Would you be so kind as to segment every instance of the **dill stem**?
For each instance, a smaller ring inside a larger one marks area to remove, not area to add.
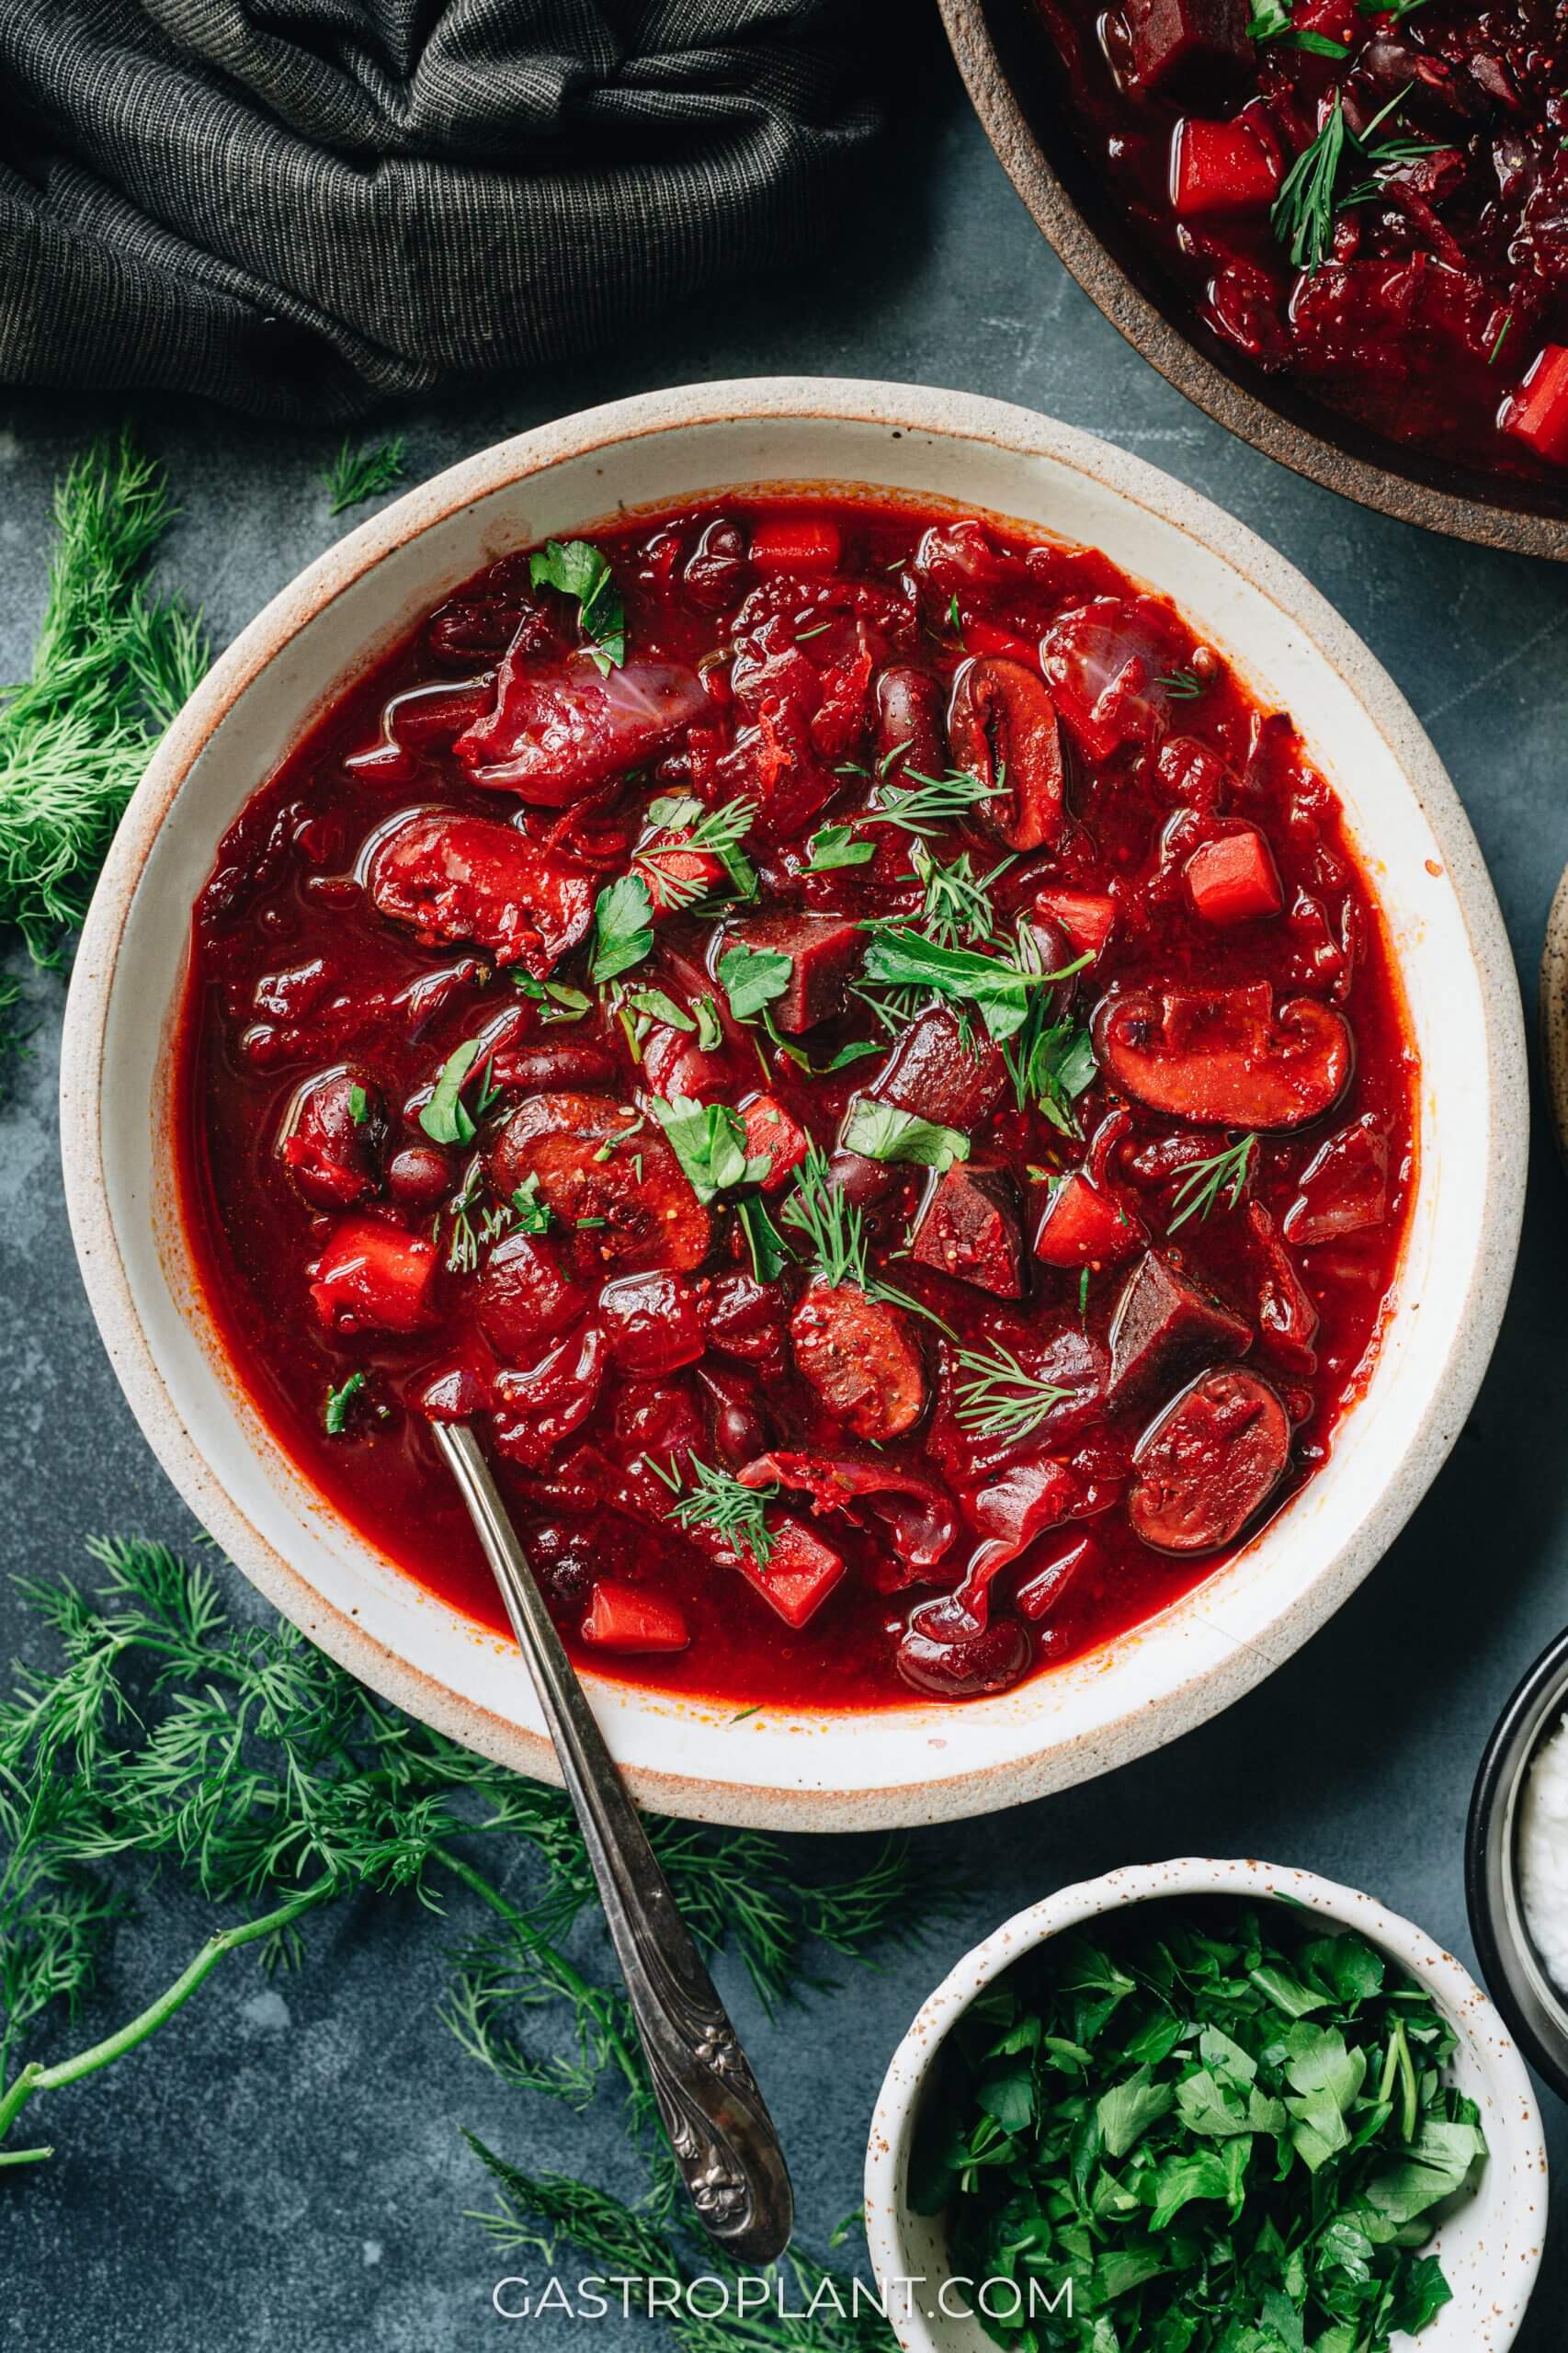
[[[29,2100],[38,2093],[67,2086],[124,2056],[169,2020],[230,1951],[285,1928],[315,1904],[337,1893],[344,1883],[337,1874],[328,1873],[271,1912],[210,1937],[182,1973],[153,2003],[111,2035],[71,2058],[49,2066],[29,2061],[0,2098],[0,2143]],[[0,2164],[33,2161],[51,2154],[45,2149],[0,2155]]]

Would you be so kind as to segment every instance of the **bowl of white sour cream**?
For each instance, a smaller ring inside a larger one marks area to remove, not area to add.
[[[1530,2062],[1559,2096],[1568,2100],[1568,1635],[1565,1630],[1536,1662],[1509,1699],[1484,1752],[1471,1802],[1466,1845],[1467,1895],[1472,1934],[1488,1989]]]

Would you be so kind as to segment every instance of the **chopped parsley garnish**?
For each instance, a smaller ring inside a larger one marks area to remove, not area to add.
[[[629,992],[626,1000],[633,1011],[680,1031],[695,1034],[698,1028],[697,1020],[661,989],[650,986]]]
[[[551,540],[530,556],[530,579],[533,586],[547,585],[578,603],[580,625],[588,642],[585,649],[604,676],[624,663],[626,648],[624,608],[608,562],[599,551],[581,540],[563,542]]]
[[[545,1024],[574,1021],[591,1012],[593,1001],[585,992],[562,983],[539,980],[515,967],[511,977],[518,990],[540,1005],[540,1020]]]
[[[1206,1222],[1223,1197],[1225,1207],[1232,1211],[1238,1206],[1251,1172],[1259,1140],[1256,1132],[1244,1135],[1237,1142],[1193,1165],[1183,1175],[1173,1194],[1172,1208],[1176,1212],[1166,1228],[1169,1235],[1195,1216]]]
[[[724,989],[733,1016],[738,1020],[753,1019],[789,988],[792,968],[791,958],[778,951],[739,944],[726,950],[718,964],[718,976]]]
[[[765,1285],[777,1279],[793,1255],[789,1244],[778,1230],[760,1195],[744,1195],[735,1205],[737,1218],[747,1244],[756,1281]]]
[[[369,1101],[366,1089],[358,1081],[350,1084],[348,1097],[350,1118],[355,1125],[361,1126],[365,1124],[369,1115]]]
[[[970,1155],[971,1144],[968,1136],[954,1129],[924,1120],[909,1112],[863,1097],[853,1105],[841,1139],[846,1149],[880,1162],[906,1163],[944,1171]]]
[[[748,1156],[745,1147],[745,1127],[740,1114],[723,1104],[701,1104],[678,1096],[667,1102],[655,1099],[651,1107],[699,1201],[710,1203],[719,1191],[745,1183],[758,1183],[773,1166],[771,1154]]]
[[[717,1050],[722,1043],[723,1030],[716,1002],[710,995],[705,995],[698,999],[695,1008],[699,1048],[706,1052]]]
[[[1071,1135],[1079,1132],[1074,1105],[1099,1074],[1090,1033],[1069,1019],[1051,1024],[1043,1019],[1043,1000],[1037,1000],[1022,1030],[1003,1048],[1019,1109],[1034,1105],[1061,1132]]]
[[[618,878],[599,892],[596,903],[589,976],[599,984],[635,966],[650,953],[653,944],[653,908],[647,882],[634,872]]]
[[[512,1205],[522,1231],[528,1233],[539,1234],[548,1231],[552,1222],[552,1212],[549,1204],[539,1198],[540,1178],[537,1174],[528,1174],[512,1194]]]
[[[875,857],[875,843],[858,838],[848,824],[823,827],[810,839],[806,871],[820,872],[865,865]]]
[[[481,1040],[476,1038],[464,1040],[449,1057],[438,1076],[430,1100],[420,1112],[420,1125],[434,1142],[443,1144],[466,1144],[472,1141],[477,1131],[477,1122],[496,1097],[488,1083],[489,1063],[485,1063],[479,1097],[472,1115],[461,1096],[481,1049]]]
[[[983,1350],[960,1349],[955,1359],[963,1375],[955,1381],[956,1419],[976,1436],[1017,1439],[1029,1435],[1047,1418],[1055,1406],[1074,1394],[1072,1391],[1028,1373],[1015,1354],[997,1342]]]
[[[777,1480],[758,1488],[744,1485],[729,1472],[688,1454],[690,1488],[665,1514],[682,1527],[705,1526],[735,1550],[745,1549],[759,1568],[767,1567],[777,1540],[765,1522],[767,1506],[780,1492]],[[642,1461],[674,1492],[679,1493],[679,1477],[663,1471],[650,1455],[644,1454]]]
[[[348,1376],[340,1387],[328,1391],[324,1408],[324,1427],[328,1436],[337,1437],[344,1434],[351,1408],[367,1387],[368,1376],[364,1370],[357,1370]]]
[[[1086,954],[1055,971],[1038,970],[1026,962],[1022,937],[1016,955],[984,954],[971,949],[945,947],[903,926],[874,918],[861,926],[871,936],[864,968],[866,980],[895,988],[923,987],[946,999],[972,1005],[980,1011],[991,1038],[999,1041],[1016,1035],[1028,1021],[1032,991],[1067,977],[1093,960]]]
[[[1425,2252],[1437,2208],[1471,2187],[1487,2150],[1476,2105],[1443,2079],[1456,2039],[1428,1994],[1354,1932],[1326,1932],[1290,1907],[1165,1902],[1139,1904],[1053,1938],[980,1993],[944,2045],[943,2097],[927,2101],[911,2169],[911,2206],[923,2214],[945,2208],[951,2269],[972,2279],[1073,2287],[1071,2321],[1058,2302],[1048,2338],[994,2294],[988,2330],[1003,2346],[1091,2353],[1116,2346],[1171,2353],[1385,2353],[1401,2331],[1417,2335],[1450,2298],[1438,2261]]]

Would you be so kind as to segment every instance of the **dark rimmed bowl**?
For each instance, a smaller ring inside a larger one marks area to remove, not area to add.
[[[1370,507],[1454,537],[1533,555],[1568,562],[1568,489],[1462,468],[1383,438],[1311,397],[1306,389],[1257,369],[1187,314],[1187,299],[1124,216],[1097,169],[1085,154],[1064,108],[1050,37],[1030,0],[937,0],[950,43],[976,111],[1005,168],[1044,235],[1083,289],[1146,359],[1205,412],[1249,443],[1301,473]]]
[[[1483,1974],[1498,2008],[1530,2062],[1559,2096],[1568,2100],[1568,1998],[1552,1986],[1526,1928],[1517,1878],[1518,1806],[1527,1773],[1544,1738],[1568,1711],[1568,1634],[1565,1630],[1537,1660],[1510,1698],[1486,1746],[1472,1796],[1466,1834],[1466,1893],[1471,1930]]]

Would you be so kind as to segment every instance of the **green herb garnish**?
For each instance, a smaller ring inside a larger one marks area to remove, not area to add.
[[[1153,683],[1174,699],[1197,699],[1205,692],[1205,683],[1193,668],[1184,667],[1172,672],[1156,676]]]
[[[905,1163],[943,1171],[970,1156],[970,1139],[962,1132],[864,1097],[853,1104],[841,1138],[846,1149],[883,1163]]]
[[[778,1279],[793,1255],[788,1243],[776,1227],[766,1205],[759,1194],[743,1196],[735,1204],[736,1215],[748,1245],[756,1281],[765,1285]]]
[[[1042,2335],[993,2296],[989,2333],[1006,2347],[1067,2353],[1385,2353],[1399,2332],[1418,2333],[1450,2297],[1437,2260],[1423,2253],[1437,2207],[1472,2186],[1487,2150],[1476,2105],[1443,2080],[1456,2038],[1427,1994],[1355,1933],[1323,1933],[1291,1909],[1146,1904],[1053,1939],[981,1994],[947,2040],[944,2097],[928,2102],[912,2167],[911,2203],[923,2213],[947,2206],[949,2258],[957,2275],[1073,2290]]]
[[[340,1387],[328,1391],[324,1408],[324,1427],[328,1436],[335,1437],[344,1434],[351,1407],[366,1388],[368,1376],[364,1370],[357,1370],[347,1377]]]
[[[400,434],[385,443],[355,448],[347,438],[323,476],[330,499],[329,515],[335,516],[392,489],[404,476],[405,438]]]
[[[925,838],[982,802],[1006,791],[1002,780],[987,786],[968,771],[953,771],[940,778],[931,778],[912,770],[903,771],[912,780],[908,787],[881,790],[877,805],[864,813],[861,823],[885,823]]]
[[[779,951],[738,944],[727,949],[719,961],[718,976],[725,991],[733,1016],[739,1020],[754,1018],[788,990],[792,972],[792,959]]]
[[[659,831],[634,852],[634,868],[651,868],[656,875],[660,900],[666,911],[684,911],[709,894],[703,880],[674,871],[668,861],[688,853],[712,855],[724,866],[733,892],[741,897],[752,897],[757,885],[755,872],[739,847],[756,818],[756,803],[744,797],[709,811],[691,795],[655,800],[646,813]]]
[[[1372,133],[1403,102],[1408,85],[1388,101],[1360,134],[1352,130],[1345,115],[1342,96],[1337,91],[1321,129],[1290,165],[1271,208],[1271,226],[1296,267],[1314,275],[1328,255],[1338,210],[1378,198],[1386,171],[1399,163],[1436,150],[1434,142],[1392,138],[1373,142]],[[1372,165],[1371,176],[1345,192],[1338,186],[1342,167],[1355,157]]]
[[[581,540],[562,543],[552,540],[530,556],[530,580],[533,586],[548,585],[578,603],[580,626],[589,643],[585,649],[604,676],[625,661],[625,618],[622,601],[615,587],[609,565],[599,551]]]
[[[805,1233],[825,1283],[835,1289],[851,1284],[875,1298],[921,1315],[952,1337],[951,1328],[941,1316],[916,1298],[874,1275],[869,1268],[864,1215],[832,1181],[828,1158],[814,1142],[796,1173],[794,1188],[780,1211],[781,1222]]]
[[[420,1112],[420,1123],[426,1133],[437,1143],[462,1145],[472,1142],[477,1131],[477,1118],[482,1118],[495,1097],[488,1083],[488,1061],[473,1116],[462,1101],[462,1092],[481,1050],[480,1039],[466,1039],[449,1057],[437,1078],[431,1098]]]
[[[590,978],[600,984],[644,960],[653,947],[653,908],[647,882],[633,871],[619,878],[598,892],[595,909],[593,942],[590,956]]]
[[[512,1202],[522,1232],[539,1235],[549,1230],[552,1221],[552,1212],[548,1203],[539,1198],[540,1178],[537,1173],[530,1173],[513,1192]]]
[[[1086,954],[1055,971],[1035,970],[1021,941],[1016,954],[984,954],[973,949],[945,947],[903,926],[874,918],[860,926],[871,936],[863,971],[868,981],[896,988],[925,988],[946,999],[971,1004],[980,1011],[991,1038],[1000,1041],[1017,1034],[1028,1019],[1032,991],[1068,977],[1093,960]]]
[[[369,1115],[369,1101],[367,1092],[363,1086],[354,1081],[350,1086],[348,1099],[350,1118],[356,1126],[364,1126]]]
[[[976,877],[967,851],[945,865],[934,858],[922,837],[915,838],[910,858],[924,892],[919,926],[926,937],[945,947],[978,946],[991,938],[994,921],[990,893],[997,880],[1016,860],[1006,857],[984,877]]]
[[[871,861],[876,853],[876,844],[857,837],[849,824],[838,824],[822,828],[812,837],[808,847],[807,871],[819,872],[862,866]]]
[[[1172,1196],[1172,1209],[1176,1211],[1166,1227],[1169,1235],[1195,1216],[1207,1222],[1223,1195],[1226,1208],[1232,1211],[1238,1206],[1252,1170],[1259,1137],[1250,1132],[1230,1146],[1193,1165],[1183,1175]]]
[[[699,1026],[695,1018],[661,989],[650,986],[629,992],[626,1000],[633,1011],[679,1031],[695,1034]]]
[[[513,968],[512,978],[519,992],[540,1004],[540,1019],[546,1024],[573,1021],[582,1018],[592,1009],[593,1000],[583,991],[562,983],[538,980],[518,968]]]
[[[689,1489],[665,1515],[683,1527],[705,1526],[734,1549],[747,1551],[759,1569],[767,1566],[778,1540],[766,1524],[766,1507],[780,1492],[777,1480],[757,1487],[745,1485],[729,1472],[688,1454]],[[646,1453],[642,1459],[677,1495],[681,1484],[677,1475],[665,1473]]]
[[[744,1183],[755,1184],[767,1176],[772,1165],[772,1154],[747,1155],[745,1145],[745,1126],[739,1113],[722,1104],[701,1104],[678,1096],[667,1101],[654,1100],[652,1108],[699,1201],[710,1203],[719,1191]]]
[[[958,1350],[955,1360],[963,1376],[955,1381],[956,1419],[976,1436],[1016,1439],[1029,1435],[1043,1423],[1054,1407],[1075,1392],[1028,1372],[1015,1354],[997,1342],[982,1350]]]

